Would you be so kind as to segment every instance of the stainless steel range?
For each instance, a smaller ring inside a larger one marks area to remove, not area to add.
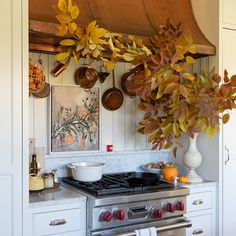
[[[191,222],[183,216],[186,211],[186,197],[189,193],[188,188],[176,187],[172,184],[153,177],[150,173],[132,172],[127,173],[107,174],[99,181],[87,183],[76,181],[69,177],[63,178],[63,185],[73,190],[84,194],[88,196],[87,209],[87,236],[136,236],[135,230],[152,227],[155,227],[158,236],[186,236],[186,227],[191,227]]]

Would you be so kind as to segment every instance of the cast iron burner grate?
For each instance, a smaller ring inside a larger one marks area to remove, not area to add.
[[[145,185],[138,183],[136,185],[132,184],[129,182],[130,178],[131,175],[135,173],[136,172],[127,172],[125,173],[107,174],[103,175],[102,179],[98,181],[92,182],[83,182],[75,180],[71,177],[66,177],[62,178],[62,181],[92,194],[96,196],[102,196],[114,194],[129,193],[139,193],[155,191],[159,191],[165,189],[173,189],[174,185],[171,183],[161,180],[156,181],[154,184],[149,185]]]

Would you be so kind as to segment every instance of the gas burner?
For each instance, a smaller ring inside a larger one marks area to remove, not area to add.
[[[170,189],[174,188],[174,184],[160,180],[160,176],[156,174],[151,173],[135,172],[124,172],[126,173],[105,174],[101,180],[94,182],[83,182],[75,180],[70,177],[66,177],[61,180],[66,183],[67,183],[76,187],[95,196],[102,196],[118,194],[125,193],[141,193],[155,191],[159,191],[165,189]]]

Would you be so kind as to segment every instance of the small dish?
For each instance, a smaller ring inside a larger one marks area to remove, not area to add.
[[[148,168],[144,166],[146,165],[142,165],[141,168],[143,170],[146,172],[159,174],[160,176],[162,173],[162,169],[156,168]]]

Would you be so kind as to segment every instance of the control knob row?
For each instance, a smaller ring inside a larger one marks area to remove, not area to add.
[[[120,209],[120,210],[115,211],[114,214],[111,213],[113,212],[107,211],[103,212],[101,216],[102,220],[102,221],[109,222],[113,219],[113,215],[114,216],[115,219],[122,221],[125,219],[125,215],[124,211]]]
[[[169,212],[173,213],[175,210],[176,207],[176,210],[180,211],[184,211],[184,203],[182,201],[178,201],[175,206],[174,208],[174,204],[171,203],[167,203],[166,207],[166,211]]]

